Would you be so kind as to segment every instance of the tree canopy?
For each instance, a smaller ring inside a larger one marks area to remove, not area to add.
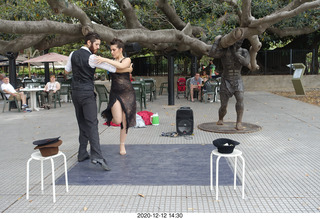
[[[0,54],[6,54],[6,52],[17,52],[30,47],[40,50],[81,42],[84,35],[90,31],[98,32],[104,41],[109,42],[116,37],[121,39],[125,42],[137,42],[143,47],[155,51],[169,52],[173,50],[180,51],[188,51],[197,56],[209,56],[209,52],[216,36],[222,35],[221,46],[226,48],[239,40],[246,39],[250,42],[251,70],[257,69],[256,54],[263,46],[268,47],[282,38],[290,41],[293,37],[314,32],[320,30],[320,0],[196,0],[192,1],[176,0],[87,0],[78,1],[74,0],[36,0],[32,1],[22,0],[3,0],[0,6]]]

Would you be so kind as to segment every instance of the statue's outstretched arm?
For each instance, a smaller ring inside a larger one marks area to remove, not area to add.
[[[221,38],[222,37],[218,36],[213,44],[209,53],[209,56],[215,58],[221,58],[224,53],[223,49],[220,45]]]

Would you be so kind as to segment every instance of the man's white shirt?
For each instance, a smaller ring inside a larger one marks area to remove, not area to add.
[[[12,93],[17,93],[13,86],[9,83],[7,84],[3,83],[1,86],[2,91],[3,90],[7,90],[5,91]],[[7,93],[5,94],[7,98],[11,97],[9,96],[11,95]]]
[[[112,73],[116,72],[116,67],[114,67],[114,66],[104,62],[99,64],[97,64],[96,56],[95,54],[91,54],[89,58],[89,64],[91,68],[100,68],[108,71]],[[71,58],[73,53],[73,51],[69,56],[68,61],[65,67],[65,69],[67,72],[71,72],[72,70]],[[91,51],[86,46],[82,46],[81,49],[85,49],[91,53]]]

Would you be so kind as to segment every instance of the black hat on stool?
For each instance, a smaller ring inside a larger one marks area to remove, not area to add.
[[[51,156],[56,154],[59,152],[59,148],[58,147],[62,144],[62,140],[59,140],[60,137],[56,137],[58,138],[51,138],[38,140],[33,142],[34,145],[38,145],[33,149],[39,149],[42,156],[45,157]]]

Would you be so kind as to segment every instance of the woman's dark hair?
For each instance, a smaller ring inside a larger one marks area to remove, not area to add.
[[[110,45],[118,45],[116,46],[120,49],[121,47],[123,50],[123,54],[124,52],[124,48],[125,50],[123,41],[117,38],[114,38],[110,43]]]
[[[92,32],[88,33],[85,37],[85,45],[89,39],[91,42],[92,43],[93,43],[97,40],[101,40],[100,36],[99,35],[99,34]]]

